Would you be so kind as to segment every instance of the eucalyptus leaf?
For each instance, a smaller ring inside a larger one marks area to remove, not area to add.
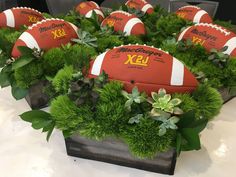
[[[20,88],[15,84],[13,84],[11,88],[11,92],[13,96],[16,100],[21,100],[19,99],[25,98],[28,93],[28,89]]]
[[[10,86],[11,82],[10,84],[9,74],[7,73],[0,73],[0,84],[1,88],[8,87],[6,86]]]
[[[18,68],[22,67],[28,64],[34,60],[34,57],[30,56],[23,56],[19,58],[12,64],[12,69],[14,70]]]

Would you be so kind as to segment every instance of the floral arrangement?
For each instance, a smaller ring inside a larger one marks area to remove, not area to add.
[[[226,87],[234,94],[236,86],[236,60],[223,53],[224,49],[218,51],[214,49],[209,53],[200,45],[196,45],[189,41],[176,42],[176,37],[181,31],[192,23],[184,20],[174,14],[168,13],[157,5],[152,14],[144,14],[139,11],[121,6],[122,10],[136,14],[144,23],[147,31],[147,35],[135,36],[126,36],[120,32],[116,32],[110,27],[100,27],[100,22],[94,13],[91,18],[86,18],[72,11],[65,16],[59,17],[80,27],[78,34],[78,39],[73,39],[71,44],[41,52],[25,47],[18,47],[23,55],[15,61],[10,55],[13,44],[26,27],[22,27],[19,31],[6,28],[0,29],[0,67],[3,67],[0,74],[0,87],[12,86],[12,96],[19,100],[26,96],[30,87],[39,81],[47,80],[49,84],[44,90],[50,98],[50,113],[39,110],[27,111],[19,116],[24,120],[31,123],[33,128],[47,133],[47,141],[55,128],[61,130],[66,138],[76,134],[92,139],[101,140],[110,137],[121,139],[126,143],[134,156],[140,158],[153,158],[160,152],[165,152],[172,148],[176,149],[179,155],[180,151],[199,150],[201,146],[199,134],[206,126],[220,111],[223,102],[219,90]],[[182,94],[178,93],[170,94],[163,88],[154,92],[149,96],[139,91],[137,87],[133,87],[132,94],[125,91],[122,83],[108,80],[108,76],[104,71],[99,77],[91,79],[85,77],[84,72],[89,67],[89,63],[100,53],[117,46],[136,43],[150,45],[167,51],[173,56],[181,60],[200,82],[199,86],[192,94],[188,93]],[[219,21],[214,22],[235,30],[232,24]],[[104,10],[105,17],[110,14],[112,10]],[[48,19],[51,15],[44,14]]]

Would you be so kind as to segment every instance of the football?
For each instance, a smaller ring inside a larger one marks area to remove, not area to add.
[[[125,5],[130,8],[136,9],[142,11],[145,15],[145,13],[149,14],[153,13],[154,9],[152,5],[150,4],[145,0],[128,0]]]
[[[26,46],[32,49],[35,48],[39,51],[43,50],[47,50],[51,48],[59,47],[63,44],[67,44],[68,43],[74,38],[78,38],[77,31],[78,30],[76,26],[72,24],[61,19],[46,19],[48,20],[43,20],[35,24],[30,27],[24,32],[21,35],[17,40],[12,50],[12,57],[14,58],[18,58],[21,54],[19,50],[18,51],[18,46]]]
[[[101,25],[102,26],[106,26],[113,27],[116,32],[120,32],[125,33],[126,36],[131,35],[142,35],[146,33],[145,27],[142,21],[134,15],[123,11],[118,10],[120,11],[115,11],[110,14],[109,16],[104,19]]]
[[[85,18],[90,18],[92,17],[92,13],[95,12],[98,16],[100,21],[102,21],[104,19],[104,15],[101,9],[98,5],[98,4],[92,1],[88,1],[86,2],[82,2],[76,6],[76,12],[83,16],[87,17]]]
[[[206,48],[207,51],[211,51],[211,49],[215,49],[219,50],[226,46],[227,46],[226,52],[225,50],[224,53],[234,57],[236,57],[236,35],[232,32],[220,26],[211,24],[204,23],[200,23],[193,26],[191,26],[185,29],[178,37],[178,41],[183,40],[187,40],[187,39],[191,40],[194,44],[199,44]]]
[[[126,45],[124,46],[117,47],[101,54],[96,59],[91,62],[90,67],[88,74],[88,78],[93,78],[99,76],[104,70],[108,75],[109,79],[112,80],[121,81],[124,85],[125,90],[131,93],[133,87],[137,86],[140,91],[144,91],[148,94],[155,91],[156,92],[161,88],[165,88],[168,93],[190,93],[196,89],[198,82],[193,74],[185,67],[183,63],[178,60],[167,53],[159,49],[153,47],[142,45]]]
[[[44,19],[43,15],[38,11],[30,8],[22,7],[17,7],[15,8],[9,9],[4,11],[1,13],[0,14],[0,28],[4,27],[8,27],[16,29],[18,29],[22,26],[24,25],[29,26],[40,21]]]
[[[193,22],[196,23],[212,23],[212,19],[210,15],[204,10],[203,11],[200,7],[194,6],[184,6],[180,8],[179,8],[176,12],[177,15],[182,18]]]

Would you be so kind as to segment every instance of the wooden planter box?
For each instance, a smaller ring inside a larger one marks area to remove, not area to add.
[[[44,92],[44,88],[48,85],[48,81],[41,81],[37,83],[30,87],[28,94],[25,98],[29,105],[32,109],[39,109],[44,108],[48,106],[49,98]]]
[[[131,155],[126,144],[119,140],[108,139],[103,141],[96,141],[87,139],[77,135],[78,136],[73,136],[69,138],[65,139],[67,154],[71,156],[99,161],[110,163],[123,166],[135,168],[158,173],[173,175],[174,173],[176,162],[176,151],[173,149],[167,152],[158,154],[156,158],[152,159],[146,159],[146,160],[135,158]]]

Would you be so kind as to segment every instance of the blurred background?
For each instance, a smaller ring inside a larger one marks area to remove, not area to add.
[[[84,1],[82,0],[30,0],[0,0],[0,11],[16,6],[22,6],[31,7],[38,10],[42,12],[55,13],[53,14],[65,13],[69,11],[72,7],[80,2]],[[233,4],[233,0],[215,0],[210,2],[218,2],[219,4],[218,8],[216,12],[215,19],[218,19],[227,21],[231,20],[233,24],[236,24],[236,16],[234,12],[235,5]],[[103,6],[108,7],[113,7],[114,5],[118,5],[123,3],[127,1],[128,0],[94,0],[94,1]],[[172,1],[176,1],[174,0],[146,0],[148,1],[152,4],[154,5],[159,4],[164,8],[168,10],[170,9],[169,3]],[[198,0],[189,0],[190,4],[197,5],[200,3]],[[185,1],[187,0],[182,0]]]

